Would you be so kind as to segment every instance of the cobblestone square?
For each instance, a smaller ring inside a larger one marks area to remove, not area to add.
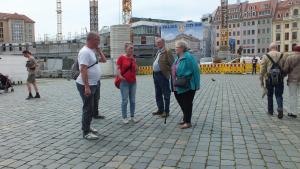
[[[60,79],[41,79],[39,85],[42,99],[26,101],[25,98],[27,94],[25,86],[17,86],[14,93],[0,94],[0,168],[35,168],[57,168],[66,169],[70,168],[81,169],[87,168],[91,169],[98,168],[142,169],[146,168],[151,169],[161,168],[165,169],[186,168],[197,169],[232,168],[245,169],[249,168],[292,169],[300,168],[300,120],[287,117],[286,111],[283,120],[278,120],[276,114],[272,117],[266,114],[266,99],[261,99],[262,91],[259,85],[258,76],[244,75],[201,75],[201,90],[197,92],[195,97],[191,129],[183,130],[179,129],[178,123],[183,115],[173,95],[171,101],[171,114],[164,125],[164,119],[151,115],[156,109],[152,76],[138,76],[136,115],[141,119],[140,123],[124,125],[122,121],[120,104],[121,100],[119,91],[114,87],[113,79],[103,79],[101,88],[100,113],[106,116],[106,120],[93,120],[92,125],[99,130],[100,139],[95,141],[87,141],[82,138],[81,125],[81,101],[74,82]],[[286,87],[284,98],[286,110],[288,106],[288,91]]]

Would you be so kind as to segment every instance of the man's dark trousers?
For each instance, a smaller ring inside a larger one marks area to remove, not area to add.
[[[274,114],[273,99],[274,92],[275,90],[275,95],[278,107],[278,111],[283,111],[283,96],[284,88],[284,84],[283,82],[278,85],[274,86],[271,81],[271,79],[267,80],[266,81],[266,87],[268,91],[268,113]]]
[[[169,83],[169,79],[168,79],[164,76],[162,72],[154,72],[153,75],[155,87],[156,101],[158,109],[159,112],[162,113],[164,112],[168,114],[170,111],[169,106],[170,108],[170,100],[171,92]]]
[[[80,84],[76,83],[77,87],[78,90],[83,102],[82,113],[82,126],[83,134],[85,135],[89,133],[90,131],[90,127],[93,115],[94,105],[95,96],[97,85],[90,86],[91,93],[89,96],[85,96],[84,93],[84,86]]]

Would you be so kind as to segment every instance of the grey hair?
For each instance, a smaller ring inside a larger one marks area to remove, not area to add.
[[[269,46],[269,50],[273,50],[271,49],[276,50],[277,50],[277,46],[275,42],[272,42]]]
[[[91,31],[91,33],[90,31],[87,35],[87,41],[89,41],[98,37],[100,37],[98,33],[96,32]]]
[[[176,43],[176,46],[180,47],[184,49],[184,53],[185,52],[188,50],[188,46],[187,42],[183,41],[180,41]]]
[[[131,42],[126,42],[125,45],[125,50],[126,50],[128,46],[132,45],[133,47],[133,43]]]
[[[156,41],[157,42],[161,41],[164,45],[165,43],[165,39],[161,38],[157,38]]]

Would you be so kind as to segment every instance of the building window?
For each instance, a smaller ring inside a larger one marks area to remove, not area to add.
[[[236,36],[236,32],[234,30],[233,35],[234,36]]]
[[[260,29],[258,29],[258,34],[260,34]]]
[[[243,34],[244,35],[246,35],[246,31],[244,29]]]
[[[247,52],[249,55],[251,51],[250,50],[249,48],[247,51]]]
[[[252,35],[255,35],[255,30],[252,30]]]
[[[252,34],[251,33],[250,29],[249,31],[248,29],[248,35]]]
[[[235,26],[237,25],[233,24],[233,28],[237,27]]]
[[[217,31],[219,28],[219,26],[217,26]]]
[[[237,31],[237,36],[240,36],[240,31]]]
[[[217,37],[219,37],[219,33],[217,33]]]
[[[262,24],[265,24],[265,20],[262,20]]]
[[[252,39],[252,44],[255,44],[255,39]]]
[[[257,43],[260,44],[260,39],[257,39]]]
[[[267,28],[267,32],[268,34],[272,31],[271,30],[270,28]]]
[[[246,44],[246,40],[243,40],[243,44],[245,45]]]
[[[287,31],[285,34],[285,40],[289,40],[289,33]]]
[[[229,24],[229,28],[231,28],[231,24]]]
[[[281,46],[279,44],[277,47],[278,52],[282,51],[281,50]]]
[[[240,40],[237,40],[237,45],[240,45]]]
[[[294,9],[293,14],[295,16],[299,15],[299,10],[298,9]]]
[[[288,29],[289,28],[289,24],[285,24],[285,28]]]
[[[255,21],[252,21],[252,25],[255,25]]]
[[[280,41],[281,38],[280,33],[277,33],[276,36],[276,41]]]
[[[276,25],[276,29],[278,30],[282,28],[281,27],[280,25]]]
[[[250,44],[250,39],[248,39],[247,42],[247,44]]]
[[[264,28],[263,30],[262,28],[262,34],[265,34],[266,33]]]
[[[245,54],[246,53],[246,49],[243,49],[243,53]]]
[[[292,32],[292,40],[297,40],[297,32]]]
[[[231,34],[233,33],[229,32],[229,36],[233,35]]]
[[[265,48],[263,48],[262,51],[262,53],[265,53]]]
[[[258,53],[260,53],[260,49],[258,49]]]
[[[248,22],[248,26],[252,25],[251,24],[251,22]]]
[[[245,23],[244,21],[243,26],[246,26],[246,22]]]
[[[239,24],[238,22],[237,27],[240,27],[240,23]]]
[[[293,28],[297,28],[298,26],[297,22],[294,22],[293,24]]]
[[[258,25],[260,25],[260,20],[258,20]]]
[[[219,41],[217,41],[217,46],[219,46]]]
[[[289,45],[285,45],[285,52],[288,52],[289,50]]]

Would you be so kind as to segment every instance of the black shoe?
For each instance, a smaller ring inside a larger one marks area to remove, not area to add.
[[[272,112],[268,112],[268,116],[269,115],[273,116],[274,113]]]
[[[97,115],[98,116],[93,116],[94,119],[105,119],[105,116]]]
[[[30,93],[26,99],[27,100],[33,99],[32,93],[31,95]]]
[[[151,114],[156,115],[162,115],[163,113],[164,112],[156,111],[158,112],[154,112]]]
[[[282,110],[278,110],[278,118],[281,119],[283,118],[283,111]]]
[[[37,95],[33,98],[40,98],[40,94],[38,93],[35,94]]]
[[[293,118],[297,118],[297,115],[296,115],[292,113],[288,113],[288,116]]]
[[[169,113],[165,113],[165,111],[161,116],[162,118],[169,117]]]

